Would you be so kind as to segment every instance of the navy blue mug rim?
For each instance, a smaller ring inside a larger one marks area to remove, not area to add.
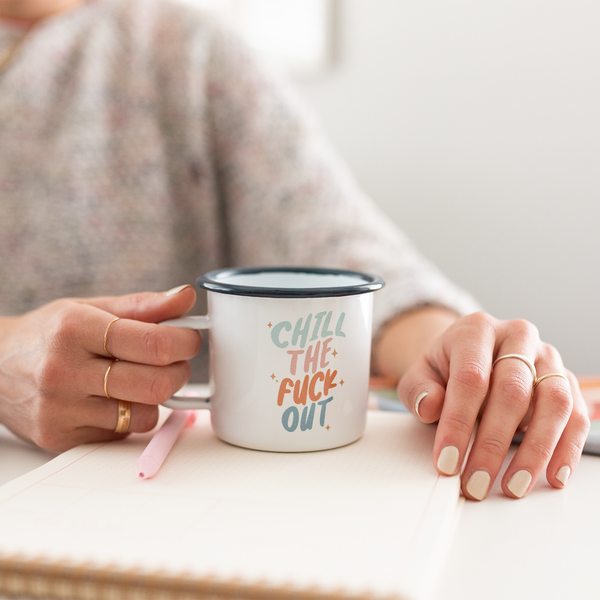
[[[384,280],[378,276],[359,271],[323,267],[281,266],[267,266],[269,267],[226,268],[212,271],[198,277],[197,282],[198,286],[212,292],[235,295],[254,297],[285,298],[300,298],[337,297],[369,293],[381,289],[385,284]],[[252,275],[262,273],[300,273],[318,275],[340,275],[361,279],[362,283],[345,286],[302,288],[279,288],[255,286],[248,286],[225,282],[220,279],[237,275]]]

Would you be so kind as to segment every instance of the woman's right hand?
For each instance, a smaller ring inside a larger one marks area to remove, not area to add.
[[[189,380],[191,370],[188,360],[195,356],[200,348],[201,336],[194,330],[156,325],[161,321],[182,316],[193,307],[197,296],[191,286],[184,286],[165,293],[143,293],[114,297],[57,300],[21,316],[0,319],[0,422],[17,435],[45,449],[60,452],[83,443],[122,439],[126,434],[116,432],[118,400],[131,401],[131,418],[129,433],[150,431],[158,422],[158,405],[166,401]],[[105,333],[109,324],[117,317],[108,330],[105,352]],[[105,374],[110,369],[105,385]]]

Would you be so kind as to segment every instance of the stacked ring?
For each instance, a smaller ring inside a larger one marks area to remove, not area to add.
[[[108,392],[107,387],[108,379],[110,372],[112,368],[116,362],[119,362],[119,359],[114,359],[110,364],[107,369],[105,373],[104,380],[104,392],[107,399],[110,399],[111,397]]]
[[[129,430],[131,419],[131,402],[123,400],[118,400],[118,415],[116,428],[114,430],[115,433],[125,433]],[[107,343],[108,335],[111,325],[120,319],[120,317],[116,317],[108,323],[104,334],[103,347],[105,354],[114,359],[107,368],[104,378],[104,393],[107,399],[112,399],[107,390],[108,378],[112,368],[116,362],[119,362],[119,359],[114,357],[107,348]]]
[[[532,374],[534,383],[536,381],[537,377],[536,369],[532,361],[523,355],[517,354],[506,354],[495,359],[492,365],[492,371],[497,363],[501,360],[508,358],[515,358],[520,360],[526,364],[529,368]]]
[[[563,374],[559,373],[548,373],[536,379],[533,386],[533,390],[535,390],[538,384],[542,381],[547,378],[554,377],[559,377],[565,380],[569,386],[570,388],[570,383],[568,378]]]
[[[121,317],[116,317],[108,323],[104,335],[104,339],[103,348],[106,355],[112,358],[116,358],[108,351],[107,346],[107,341],[109,330],[112,324],[119,320],[120,318]]]

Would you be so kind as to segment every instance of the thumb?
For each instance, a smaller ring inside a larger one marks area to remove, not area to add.
[[[427,358],[423,356],[417,359],[401,379],[397,387],[398,396],[408,409],[415,414],[423,423],[432,423],[437,421],[440,417],[445,396],[445,384],[440,375]]]
[[[118,317],[150,323],[158,323],[165,320],[181,316],[188,312],[194,306],[196,299],[196,293],[191,285],[183,285],[163,293],[145,292],[113,297],[99,297],[79,300],[82,303],[94,306]]]

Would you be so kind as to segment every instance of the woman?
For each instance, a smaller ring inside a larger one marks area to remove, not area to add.
[[[189,359],[197,353],[201,342],[196,332],[155,325],[160,321],[187,313],[197,301],[192,287],[178,284],[219,266],[276,264],[323,265],[378,273],[388,284],[375,300],[373,372],[399,379],[398,396],[423,423],[439,422],[432,459],[439,472],[449,476],[462,470],[462,491],[470,499],[484,500],[501,469],[515,430],[527,427],[525,439],[501,478],[504,493],[517,499],[526,495],[545,469],[550,486],[562,488],[577,465],[590,423],[578,386],[555,349],[541,341],[534,326],[524,321],[501,321],[477,311],[477,304],[419,256],[402,234],[365,198],[320,135],[291,91],[257,63],[238,40],[192,9],[164,0],[0,0],[0,258],[0,422],[22,437],[48,449],[63,450],[81,443],[122,438],[128,431],[146,432],[157,423],[158,407],[190,377]],[[131,293],[161,287],[166,293]]]

